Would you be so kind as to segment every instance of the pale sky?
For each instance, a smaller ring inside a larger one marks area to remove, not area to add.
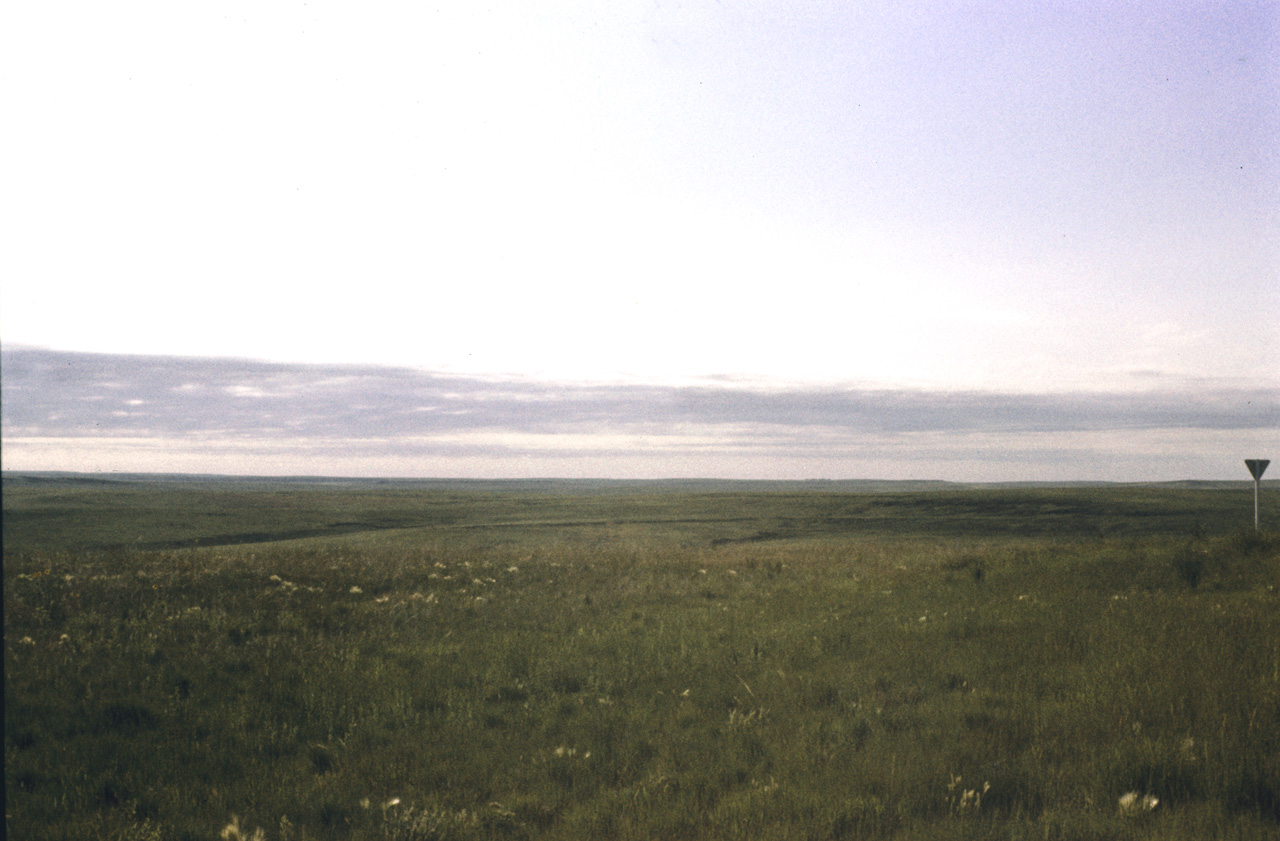
[[[403,372],[599,401],[589,433],[580,414],[557,432],[509,421],[470,425],[477,461],[448,461],[442,432],[393,426],[380,453],[333,463],[275,441],[273,472],[420,475],[683,475],[969,478],[1240,478],[1239,458],[1280,454],[1280,366],[1280,6],[1272,2],[925,3],[501,0],[491,3],[5,3],[0,20],[0,341],[76,365],[104,353],[117,383],[163,359],[170,376],[195,361],[249,360],[246,377],[272,368],[307,383],[335,365]],[[5,372],[4,468],[185,469],[244,472],[207,437],[195,448],[174,397],[140,396],[166,421],[112,432],[112,448],[65,424],[75,413],[38,403],[59,422],[32,416],[41,364]],[[731,401],[749,414],[657,414],[641,434],[629,402],[650,387],[675,400]],[[961,430],[937,418],[947,399],[1029,417],[1051,405],[1060,427],[999,422]],[[816,393],[876,410],[875,441],[865,426],[803,415]],[[794,402],[804,435],[788,448],[760,394]],[[331,458],[346,436],[376,434],[376,417],[325,434]],[[1105,403],[1105,424],[1068,420]],[[1235,428],[1204,417],[1248,418]]]

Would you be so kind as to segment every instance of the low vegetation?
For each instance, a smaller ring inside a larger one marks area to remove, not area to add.
[[[4,578],[6,835],[29,839],[752,839],[1264,839],[1280,834],[1280,538],[1251,530],[1251,499],[1244,491],[1135,488],[931,491],[911,494],[488,491],[450,489],[57,487],[6,485]]]

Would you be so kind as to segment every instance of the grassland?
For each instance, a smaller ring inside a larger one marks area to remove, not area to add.
[[[1280,538],[1253,534],[1251,490],[1159,487],[937,489],[900,493],[582,485],[373,485],[27,480],[7,477],[4,494],[5,767],[7,837],[35,839],[207,839],[261,834],[266,839],[952,839],[1265,839],[1280,831]]]

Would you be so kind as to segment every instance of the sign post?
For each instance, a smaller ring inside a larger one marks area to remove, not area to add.
[[[1260,531],[1259,510],[1260,481],[1262,476],[1270,462],[1268,459],[1246,459],[1245,463],[1254,479],[1255,485],[1255,531]]]

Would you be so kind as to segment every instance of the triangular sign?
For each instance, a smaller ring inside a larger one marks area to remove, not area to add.
[[[1249,470],[1255,480],[1260,480],[1270,462],[1268,459],[1246,459],[1245,463]]]

